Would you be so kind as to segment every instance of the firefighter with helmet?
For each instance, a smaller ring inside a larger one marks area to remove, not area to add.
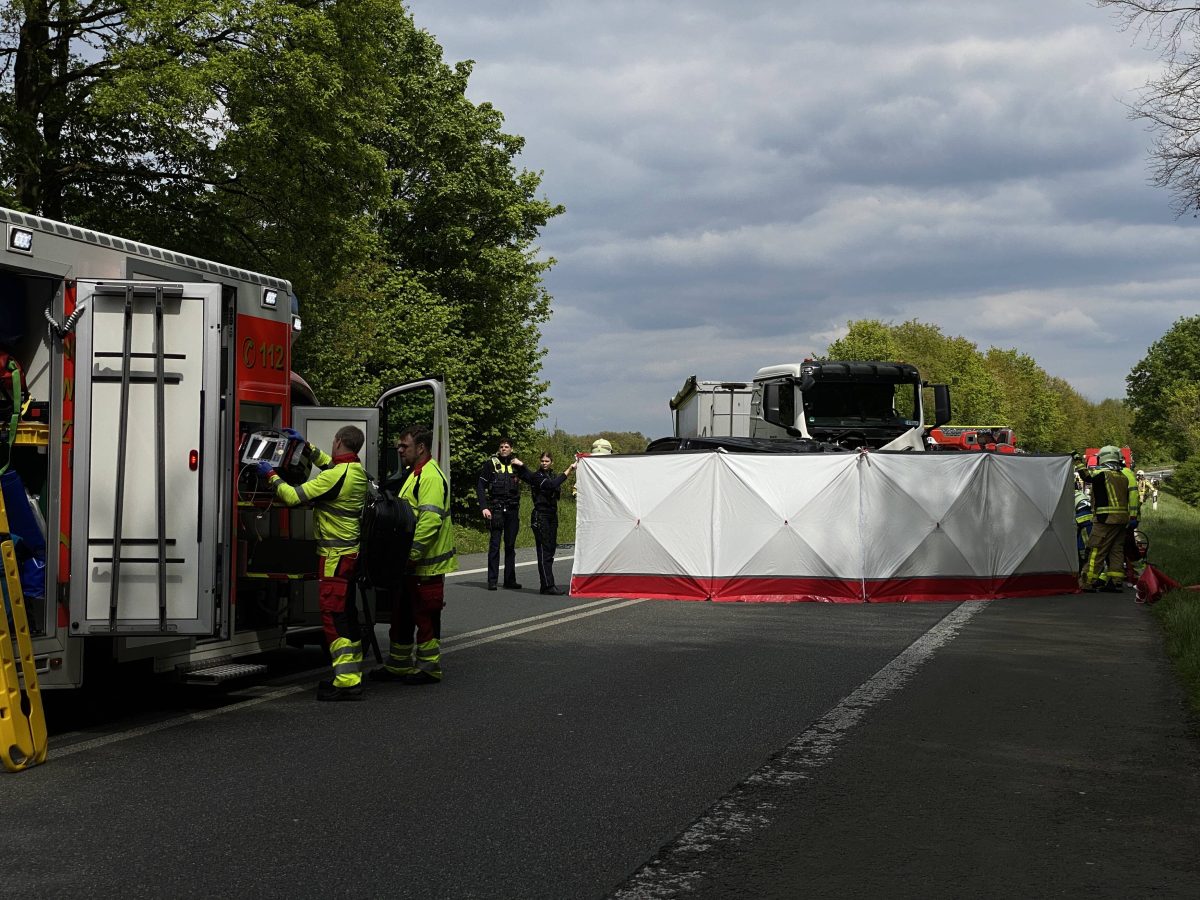
[[[1091,486],[1093,525],[1087,544],[1087,558],[1079,580],[1080,588],[1091,593],[1100,590],[1120,593],[1124,575],[1124,543],[1130,520],[1131,501],[1136,512],[1136,490],[1131,488],[1131,480],[1127,477],[1122,454],[1118,447],[1107,445],[1098,452],[1097,468],[1088,471],[1088,480]]]
[[[1087,548],[1093,524],[1093,517],[1091,499],[1083,487],[1082,480],[1076,475],[1076,489],[1074,493],[1075,511],[1075,518],[1077,533],[1077,549],[1080,571],[1082,571],[1087,562]]]
[[[294,487],[281,479],[267,461],[257,463],[258,472],[279,499],[289,507],[304,505],[313,508],[313,524],[318,546],[318,599],[324,635],[331,656],[333,679],[319,683],[316,699],[324,701],[361,700],[363,695],[361,630],[352,592],[352,582],[358,559],[361,515],[367,497],[367,477],[358,455],[366,439],[360,428],[348,425],[337,430],[329,455],[309,444],[309,456],[320,471],[306,483]],[[304,441],[303,435],[292,429],[282,429],[293,440]]]
[[[1145,502],[1146,495],[1148,488],[1148,482],[1145,476],[1144,470],[1138,469],[1135,474],[1136,484],[1139,502],[1139,505]]]

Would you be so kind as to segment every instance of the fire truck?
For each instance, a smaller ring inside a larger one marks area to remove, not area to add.
[[[1086,468],[1091,469],[1098,468],[1099,464],[1098,459],[1100,448],[1086,448],[1083,452],[1083,457]],[[1127,445],[1119,448],[1125,465],[1129,468],[1134,468],[1133,456],[1131,450]]]
[[[942,426],[930,429],[928,436],[930,449],[941,451],[982,452],[993,452],[1005,454],[1013,454],[1021,452],[1017,447],[1017,441],[1013,429],[1003,426],[978,426],[974,425],[950,426]]]
[[[292,345],[303,325],[290,282],[0,207],[0,348],[20,369],[15,413],[0,424],[0,465],[10,511],[17,482],[25,519],[37,523],[15,537],[33,577],[25,592],[39,684],[48,689],[80,686],[94,665],[135,664],[193,681],[216,683],[263,669],[245,658],[304,641],[319,628],[311,511],[282,507],[245,460],[254,441],[290,426],[327,451],[342,424],[358,425],[368,438],[360,455],[368,472],[380,477],[398,468],[393,434],[415,421],[433,426],[433,455],[449,475],[446,387],[438,376],[398,385],[367,408],[320,407],[307,384],[291,370]]]

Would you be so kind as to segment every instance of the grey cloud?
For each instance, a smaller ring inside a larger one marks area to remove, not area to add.
[[[422,0],[409,4],[418,23],[437,35],[450,59],[477,59],[469,94],[504,111],[509,128],[527,139],[522,165],[544,171],[543,191],[568,210],[545,229],[542,248],[560,261],[547,278],[557,312],[543,332],[554,403],[548,415],[569,431],[630,428],[661,434],[669,423],[665,403],[686,376],[746,378],[760,365],[819,351],[851,318],[922,319],[981,344],[1018,347],[1095,399],[1123,394],[1123,375],[1175,318],[1194,308],[1200,269],[1193,261],[1196,222],[1172,218],[1167,195],[1146,185],[1146,136],[1122,108],[1158,63],[1089,4],[1034,2],[863,2],[839,5],[786,2],[521,2],[499,6],[479,0]],[[1095,371],[1100,346],[1107,366]]]

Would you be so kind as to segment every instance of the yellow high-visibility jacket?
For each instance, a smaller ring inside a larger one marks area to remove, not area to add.
[[[301,485],[295,487],[285,482],[274,472],[268,481],[280,500],[288,506],[308,505],[314,509],[314,529],[320,556],[339,557],[359,552],[360,520],[367,494],[367,477],[357,454],[345,454],[334,457],[313,447],[315,453],[313,460],[320,470],[315,476]]]
[[[444,474],[434,459],[429,459],[409,473],[400,490],[399,497],[410,504],[416,517],[416,525],[409,560],[414,563],[417,576],[431,576],[455,571],[458,567],[454,542],[454,535],[449,506],[449,484]]]

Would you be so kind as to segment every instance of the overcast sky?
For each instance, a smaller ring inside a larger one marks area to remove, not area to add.
[[[653,438],[670,432],[668,401],[688,377],[748,380],[759,367],[821,353],[851,319],[922,320],[986,347],[1017,347],[1094,400],[1124,396],[1124,376],[1177,317],[1196,314],[1200,282],[1197,219],[1174,217],[1169,192],[1148,185],[1148,135],[1123,107],[1161,66],[1156,55],[1086,0],[739,0],[561,0],[408,0],[417,24],[438,37],[447,61],[476,60],[469,95],[504,112],[507,129],[527,139],[521,166],[544,172],[543,195],[568,209],[544,230],[540,244],[558,262],[547,278],[555,313],[543,333],[552,398],[545,423],[574,433],[635,429]]]

